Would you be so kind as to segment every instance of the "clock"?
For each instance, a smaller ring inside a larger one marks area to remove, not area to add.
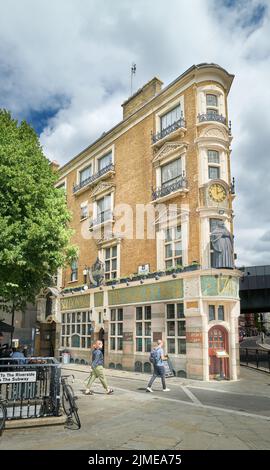
[[[208,192],[211,199],[216,202],[223,202],[226,198],[227,194],[225,189],[222,185],[218,183],[213,183],[209,188]]]

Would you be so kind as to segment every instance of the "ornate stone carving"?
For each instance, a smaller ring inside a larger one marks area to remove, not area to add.
[[[184,142],[168,142],[170,143],[165,143],[161,148],[156,154],[153,160],[153,163],[158,163],[168,156],[169,155],[174,152],[177,151],[185,152],[187,149],[188,144]]]
[[[96,197],[104,192],[109,191],[115,188],[115,185],[110,183],[102,182],[101,183],[97,185],[91,193],[90,196],[92,198],[96,198]]]

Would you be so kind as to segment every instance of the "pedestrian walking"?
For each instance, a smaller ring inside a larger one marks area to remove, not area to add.
[[[113,394],[113,388],[108,387],[104,372],[104,368],[103,367],[104,363],[104,359],[102,351],[103,345],[102,341],[98,340],[93,344],[92,359],[92,370],[90,375],[86,382],[86,387],[85,394],[92,395],[91,387],[95,380],[99,379],[107,394]]]
[[[168,358],[164,355],[163,345],[163,341],[158,339],[156,347],[153,348],[150,355],[149,359],[152,364],[154,369],[153,374],[150,380],[146,389],[146,392],[153,392],[152,388],[151,388],[153,383],[157,377],[161,377],[162,387],[164,392],[170,391],[171,390],[166,387],[165,376],[165,367],[163,361]]]

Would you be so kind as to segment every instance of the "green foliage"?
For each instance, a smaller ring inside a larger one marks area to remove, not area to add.
[[[14,302],[17,308],[23,308],[27,301],[33,301],[41,288],[50,284],[51,277],[57,272],[57,268],[65,264],[67,260],[76,257],[76,249],[69,245],[71,231],[67,228],[70,217],[67,209],[64,191],[53,187],[58,177],[52,170],[49,160],[44,156],[37,136],[34,130],[24,121],[20,124],[11,117],[10,113],[4,110],[0,110],[0,295],[1,303],[6,305],[6,310],[10,302]]]

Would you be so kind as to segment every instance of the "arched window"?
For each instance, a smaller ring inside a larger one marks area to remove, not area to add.
[[[80,336],[76,334],[74,334],[73,336],[72,334],[71,343],[71,347],[79,348],[80,346]]]

